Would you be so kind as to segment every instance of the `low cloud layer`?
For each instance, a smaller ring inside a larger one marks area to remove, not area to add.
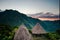
[[[40,12],[42,13],[30,14],[29,16],[37,18],[60,18],[60,14],[58,15],[54,14],[50,12],[45,12],[47,13]]]

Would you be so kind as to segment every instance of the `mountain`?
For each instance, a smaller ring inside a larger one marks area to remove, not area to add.
[[[23,23],[28,27],[26,28],[31,29],[36,23],[40,23],[41,25],[45,24],[40,20],[36,19],[26,16],[26,15],[15,10],[7,10],[0,12],[0,24],[8,25],[13,26],[18,26],[22,24]]]
[[[53,21],[43,21],[46,25],[48,27],[44,28],[47,30],[45,31],[53,32],[60,29],[60,20],[57,20]]]
[[[51,32],[56,30],[56,29],[60,28],[59,26],[60,26],[58,23],[60,21],[43,21],[30,17],[29,17],[26,15],[15,10],[4,10],[6,11],[1,11],[0,14],[0,26],[1,24],[5,25],[9,25],[15,27],[13,26],[18,26],[18,27],[23,23],[28,29],[32,29],[36,24],[37,23],[39,23],[44,29],[45,30],[50,32],[51,30]]]

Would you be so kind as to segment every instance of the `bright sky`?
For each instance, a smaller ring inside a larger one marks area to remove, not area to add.
[[[12,9],[17,10],[22,13],[27,14],[32,14],[42,12],[51,12],[55,14],[59,14],[59,0],[0,0],[0,9],[4,10],[7,9]]]

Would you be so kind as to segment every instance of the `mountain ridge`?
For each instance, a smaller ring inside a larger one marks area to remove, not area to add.
[[[45,30],[50,32],[51,31],[51,32],[54,31],[53,28],[55,28],[56,31],[56,27],[57,29],[60,28],[58,24],[57,25],[55,25],[52,22],[47,22],[46,21],[45,22],[38,19],[35,19],[36,18],[28,17],[27,15],[23,14],[15,10],[7,10],[0,12],[0,24],[4,24],[4,25],[17,26],[21,25],[23,22],[24,24],[28,29],[32,29],[36,25],[36,23],[39,23]],[[50,26],[52,26],[52,28]],[[58,21],[59,22],[59,21]],[[56,23],[55,23],[56,24]],[[50,25],[51,24],[51,25]],[[58,27],[57,27],[58,26]]]
[[[27,26],[30,26],[27,28],[32,28],[37,22],[44,23],[42,21],[34,18],[29,17],[26,15],[19,12],[15,10],[6,10],[1,12],[0,13],[0,24],[5,24],[13,26],[17,26],[21,24],[22,23],[23,23]]]

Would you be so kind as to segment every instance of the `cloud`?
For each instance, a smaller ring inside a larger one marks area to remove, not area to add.
[[[29,16],[37,18],[60,18],[60,15],[57,15],[50,12],[45,12],[47,13],[40,12],[42,13],[38,13],[29,15]]]

